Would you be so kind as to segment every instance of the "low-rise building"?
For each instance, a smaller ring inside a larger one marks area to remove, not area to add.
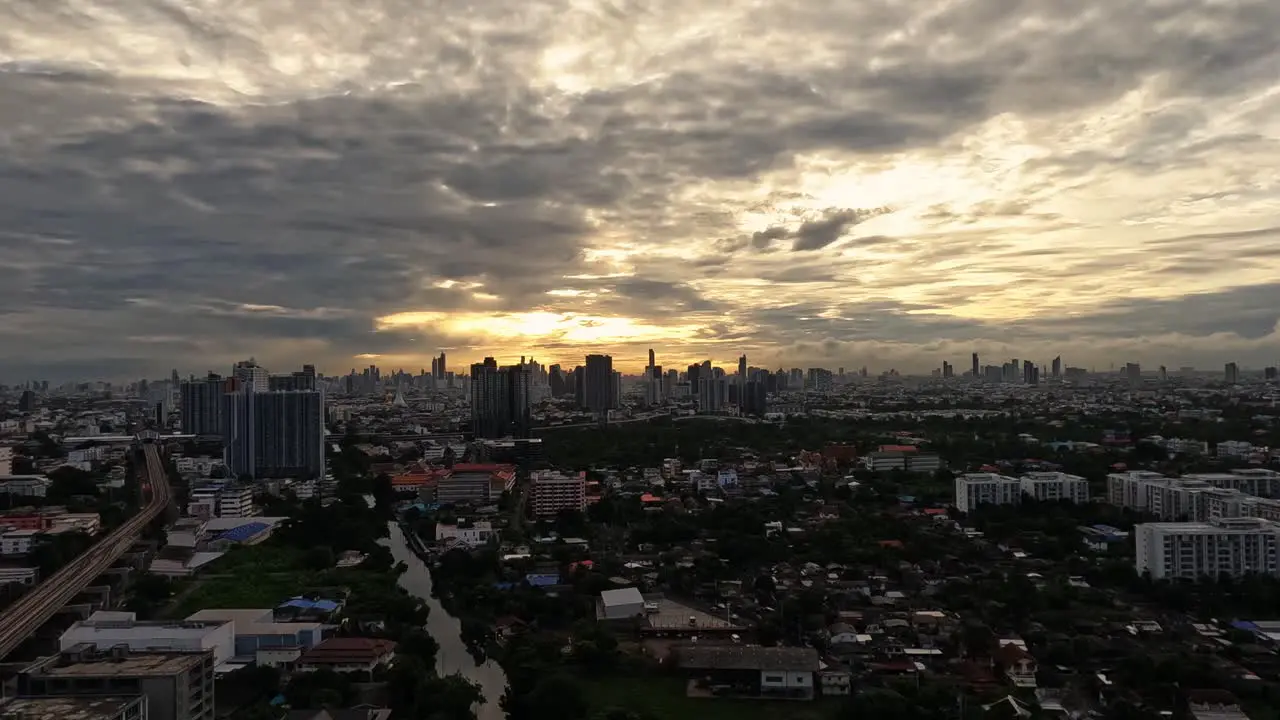
[[[322,641],[325,625],[320,622],[276,622],[274,609],[205,609],[187,617],[187,622],[211,622],[228,621],[232,623],[234,636],[234,657],[246,659],[253,658],[262,650],[308,649]]]
[[[884,445],[877,451],[869,453],[862,458],[862,463],[866,469],[876,472],[885,472],[895,470],[923,474],[935,472],[943,467],[940,456],[935,453],[921,452],[916,446],[902,445]]]
[[[448,524],[436,523],[436,542],[441,543],[459,543],[474,547],[486,544],[493,535],[492,524],[488,521],[478,521],[469,523]]]
[[[76,622],[59,637],[59,649],[65,652],[84,644],[106,647],[127,646],[132,652],[179,651],[212,652],[216,664],[221,664],[235,656],[235,643],[234,624],[228,620],[186,621],[138,621],[135,612],[102,612],[93,613],[87,620]]]
[[[0,532],[0,556],[22,556],[30,553],[38,537],[43,533],[38,530],[24,529]]]
[[[681,670],[710,680],[711,685],[731,688],[733,695],[811,700],[815,697],[815,677],[820,668],[820,659],[817,651],[811,648],[785,647],[768,647],[741,645],[689,645],[674,647],[673,653]]]
[[[488,503],[496,501],[504,492],[513,489],[516,475],[515,466],[500,464],[459,463],[437,477],[435,501],[442,504],[477,503]]]
[[[395,655],[396,643],[390,640],[358,637],[335,637],[324,641],[302,653],[297,662],[297,668],[303,671],[324,668],[340,673],[355,672],[372,674],[379,667],[390,665]]]
[[[121,696],[91,696],[17,697],[0,700],[0,720],[148,720],[148,701],[143,695]]]
[[[214,661],[212,651],[196,652],[130,652],[124,645],[103,651],[91,645],[78,645],[59,654],[41,658],[18,671],[17,685],[20,696],[64,697],[72,696],[145,697],[146,717],[150,720],[211,720],[214,716]]]

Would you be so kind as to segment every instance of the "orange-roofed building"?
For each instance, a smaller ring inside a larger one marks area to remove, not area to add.
[[[440,471],[423,469],[419,468],[402,473],[391,477],[392,488],[397,492],[415,492],[434,487],[438,480]]]
[[[647,493],[641,496],[640,501],[644,504],[654,504],[661,503],[665,500],[660,497]]]
[[[515,465],[490,463],[458,463],[438,478],[436,486],[436,502],[443,504],[476,503],[487,503],[496,502],[503,492],[514,488],[516,476]]]
[[[880,452],[900,452],[904,453],[909,452],[917,452],[918,448],[913,445],[882,445],[878,448]]]

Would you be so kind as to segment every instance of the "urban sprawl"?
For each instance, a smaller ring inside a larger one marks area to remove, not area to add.
[[[1083,368],[1021,360],[942,366],[926,376],[843,368],[771,369],[703,363],[664,369],[652,350],[640,374],[623,375],[606,354],[587,354],[580,365],[480,362],[452,371],[444,352],[416,372],[370,367],[330,376],[311,366],[278,374],[249,359],[228,371],[122,383],[26,381],[0,391],[0,720],[644,720],[1090,718],[1280,719],[1280,385],[1275,368]]]

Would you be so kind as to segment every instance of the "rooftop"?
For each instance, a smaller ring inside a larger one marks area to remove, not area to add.
[[[115,717],[132,704],[141,701],[141,696],[123,697],[110,696],[96,697],[36,697],[14,698],[0,704],[0,720],[97,720]]]
[[[93,645],[80,645],[66,651],[53,662],[39,669],[38,674],[47,677],[92,677],[149,676],[160,677],[176,675],[190,670],[211,657],[211,653],[199,652],[158,652],[128,653],[118,657],[99,656],[81,661],[75,660],[75,653],[84,648],[92,649]]]
[[[809,672],[816,672],[820,665],[818,652],[812,648],[748,646],[736,645],[710,646],[706,645],[682,645],[677,650],[680,667],[687,669],[726,670],[763,670]]]

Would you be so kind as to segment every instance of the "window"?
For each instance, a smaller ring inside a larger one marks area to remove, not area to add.
[[[779,683],[779,684],[784,682],[784,676],[780,675],[764,675],[764,682],[769,683]]]

